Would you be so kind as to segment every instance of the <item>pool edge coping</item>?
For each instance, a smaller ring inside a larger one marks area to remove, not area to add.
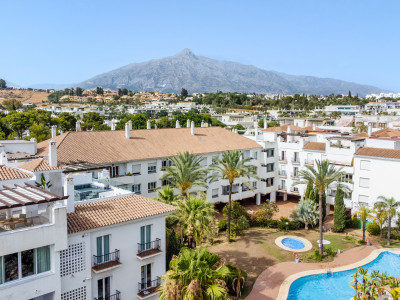
[[[306,252],[311,250],[313,246],[312,247],[312,243],[308,240],[302,237],[299,237],[295,235],[284,235],[275,239],[275,244],[282,249],[285,250],[292,252],[298,253],[299,252]],[[299,240],[304,243],[305,247],[302,249],[294,249],[287,247],[282,244],[282,240],[286,238],[294,238]]]
[[[296,280],[303,277],[311,275],[322,274],[327,273],[326,269],[318,269],[316,270],[312,270],[300,272],[291,275],[286,278],[282,283],[279,290],[278,296],[275,300],[286,300],[289,294],[289,290],[292,283]],[[380,249],[376,249],[371,252],[368,256],[361,260],[357,262],[347,265],[336,267],[329,270],[332,272],[338,272],[350,270],[362,266],[371,262],[377,258],[382,252],[391,252],[395,254],[400,254],[400,249],[386,248],[382,248]]]

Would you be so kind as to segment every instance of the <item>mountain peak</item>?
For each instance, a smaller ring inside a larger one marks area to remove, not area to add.
[[[183,56],[196,58],[196,55],[188,48],[186,48],[184,49],[176,55],[179,56]]]

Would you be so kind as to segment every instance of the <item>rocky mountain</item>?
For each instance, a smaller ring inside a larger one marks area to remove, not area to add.
[[[254,66],[232,62],[216,60],[201,56],[196,56],[190,49],[184,49],[183,51],[173,56],[141,63],[133,63],[109,72],[98,75],[77,85],[86,88],[95,88],[99,86],[111,89],[126,88],[133,91],[137,90],[180,93],[181,88],[186,88],[190,93],[199,92],[214,92],[218,91],[248,93],[271,93],[290,94],[299,93],[327,95],[333,93],[347,94],[350,90],[353,95],[357,94],[361,96],[371,93],[378,93],[385,90],[376,87],[327,78],[320,78],[309,76],[297,76],[261,69]]]

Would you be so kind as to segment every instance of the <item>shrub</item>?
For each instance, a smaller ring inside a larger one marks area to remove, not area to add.
[[[257,226],[264,227],[268,227],[268,224],[271,220],[266,217],[264,213],[260,210],[259,210],[250,215],[250,222],[251,226]]]
[[[380,228],[378,224],[374,222],[372,223],[367,224],[366,229],[367,230],[369,234],[375,236],[380,234]]]
[[[297,221],[289,221],[289,219],[284,217],[281,217],[279,221],[277,221],[277,228],[282,231],[290,230],[294,230],[302,228],[305,225],[301,222]],[[272,226],[271,228],[273,228]],[[289,224],[286,224],[287,223]]]
[[[237,222],[231,224],[231,235],[234,237],[241,234],[242,232],[250,227],[249,221],[246,217],[242,216],[236,221]]]
[[[279,222],[278,220],[269,220],[267,226],[267,227],[272,228],[278,228]]]
[[[218,227],[219,231],[223,231],[227,230],[227,220],[220,220],[218,223]]]
[[[400,240],[400,230],[393,228],[391,228],[391,239],[398,240]],[[388,228],[386,227],[384,227],[382,231],[382,235],[385,237],[387,236]]]
[[[307,258],[310,259],[314,260],[318,262],[322,261],[323,258],[328,257],[332,257],[336,256],[337,252],[336,250],[329,247],[324,247],[324,254],[322,255],[320,254],[319,249],[316,249],[312,252],[307,255]]]
[[[324,252],[326,252],[326,256],[328,256],[335,257],[337,253],[337,250],[334,249],[329,247],[324,247]]]
[[[315,249],[314,251],[309,254],[308,254],[307,258],[310,259],[312,259],[318,262],[322,261],[323,256],[320,254],[318,249]]]
[[[234,291],[233,286],[233,281],[238,275],[238,268],[235,267],[229,264],[225,266],[229,269],[229,275],[223,280],[226,282],[226,286],[228,289],[228,293],[232,295],[236,295],[236,291]],[[248,275],[247,274],[243,269],[240,269],[240,275],[242,278],[243,276],[246,282],[246,280]],[[243,288],[241,284],[241,291],[242,293],[245,287],[244,285]]]
[[[345,213],[346,209],[344,203],[344,193],[342,189],[338,188],[335,196],[334,213],[334,223],[333,230],[331,231],[338,232],[343,232],[345,228]]]
[[[366,243],[367,242],[361,239],[356,242],[361,245],[365,245]]]
[[[243,216],[247,218],[249,218],[249,215],[246,210],[244,206],[243,206],[237,201],[232,201],[231,206],[231,219],[234,221],[238,219]],[[222,212],[225,217],[228,217],[228,204],[226,204],[223,209]]]
[[[352,218],[348,218],[345,223],[346,224],[346,228],[359,228],[361,223],[360,219],[356,217]]]

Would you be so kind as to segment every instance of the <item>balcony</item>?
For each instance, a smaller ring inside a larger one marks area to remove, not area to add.
[[[298,159],[292,159],[292,164],[300,164],[300,160]]]
[[[299,175],[296,173],[292,175],[291,174],[291,178],[295,180],[298,180],[299,179]]]
[[[138,292],[137,296],[142,299],[146,298],[158,292],[159,287],[161,284],[161,279],[160,277],[156,277],[156,279],[151,281],[149,281],[142,283],[139,282],[138,285]]]
[[[121,298],[120,294],[121,294],[117,289],[115,293],[115,294],[107,296],[96,298],[93,299],[95,300],[120,300]]]
[[[305,160],[305,165],[308,165],[313,166],[314,164],[314,160],[308,159]]]
[[[287,177],[287,175],[286,171],[281,170],[280,172],[279,170],[279,176],[282,177]]]
[[[286,192],[287,191],[285,186],[283,186],[279,185],[278,187],[278,191],[281,191]]]
[[[121,265],[120,260],[120,251],[116,249],[114,252],[109,253],[97,256],[98,255],[93,255],[93,264],[92,268],[93,272],[98,273],[108,270],[113,269]]]
[[[137,256],[140,260],[141,259],[147,258],[147,257],[156,255],[162,252],[161,249],[161,240],[157,238],[155,241],[153,241],[146,243],[138,243],[138,251]]]
[[[298,189],[297,188],[293,188],[293,186],[290,190],[291,193],[298,195],[300,194]]]
[[[287,159],[285,158],[279,157],[279,162],[282,163],[286,164],[287,163]]]

